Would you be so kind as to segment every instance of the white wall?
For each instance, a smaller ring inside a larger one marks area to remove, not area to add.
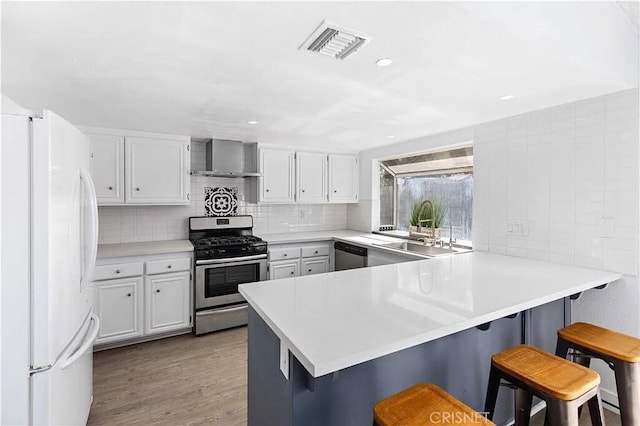
[[[204,188],[220,186],[238,188],[239,207],[238,214],[251,214],[254,218],[254,233],[258,236],[269,233],[299,232],[344,229],[347,225],[347,208],[345,204],[322,204],[260,205],[247,202],[245,198],[247,180],[240,178],[221,178],[201,176],[191,176],[191,204],[184,206],[109,206],[99,207],[99,243],[120,243],[142,241],[181,239],[188,239],[188,217],[193,216],[204,216]],[[192,170],[205,170],[205,142],[192,142],[191,149]]]
[[[371,167],[378,158],[439,147],[474,140],[474,187],[473,242],[476,250],[615,271],[624,274],[623,280],[605,290],[594,290],[586,293],[574,305],[574,320],[590,321],[640,337],[640,287],[638,283],[639,132],[638,89],[616,93],[493,121],[474,126],[360,153],[362,204],[348,207],[348,224],[363,230],[375,229],[378,224],[377,206],[379,201]],[[603,378],[603,395],[610,401],[614,400],[615,387],[611,371],[602,365],[598,368]],[[511,236],[507,226],[514,221],[527,224],[528,237]]]

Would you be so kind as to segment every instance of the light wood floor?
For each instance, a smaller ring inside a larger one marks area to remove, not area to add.
[[[94,400],[88,421],[88,425],[195,425],[199,424],[227,426],[246,425],[247,347],[247,327],[243,327],[196,337],[186,335],[94,353]]]
[[[246,425],[247,339],[247,327],[243,327],[197,337],[186,335],[94,353],[94,401],[88,422],[88,426],[107,425],[201,425],[223,426]],[[605,410],[607,426],[621,426],[619,416]],[[543,426],[544,419],[542,411],[532,419],[531,426]],[[581,417],[580,426],[591,425],[587,410]]]

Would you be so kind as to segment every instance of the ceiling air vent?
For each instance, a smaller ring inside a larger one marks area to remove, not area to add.
[[[369,39],[363,36],[354,34],[354,31],[346,30],[326,22],[322,22],[320,26],[311,35],[300,48],[319,53],[339,59],[344,59],[356,51],[366,43]]]

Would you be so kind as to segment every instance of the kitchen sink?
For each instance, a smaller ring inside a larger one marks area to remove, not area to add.
[[[447,248],[431,246],[426,246],[422,244],[406,241],[408,242],[399,242],[374,244],[378,246],[417,254],[430,257],[446,256],[469,251],[468,249]]]

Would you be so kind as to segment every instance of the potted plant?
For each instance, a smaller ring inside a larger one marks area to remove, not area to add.
[[[446,216],[446,208],[443,202],[437,198],[432,198],[432,199],[416,202],[413,205],[410,217],[410,234],[418,234],[421,236],[432,238],[439,238],[440,234],[440,228],[443,223]],[[435,228],[435,237],[432,232],[432,221]],[[430,200],[431,205],[425,203]]]

